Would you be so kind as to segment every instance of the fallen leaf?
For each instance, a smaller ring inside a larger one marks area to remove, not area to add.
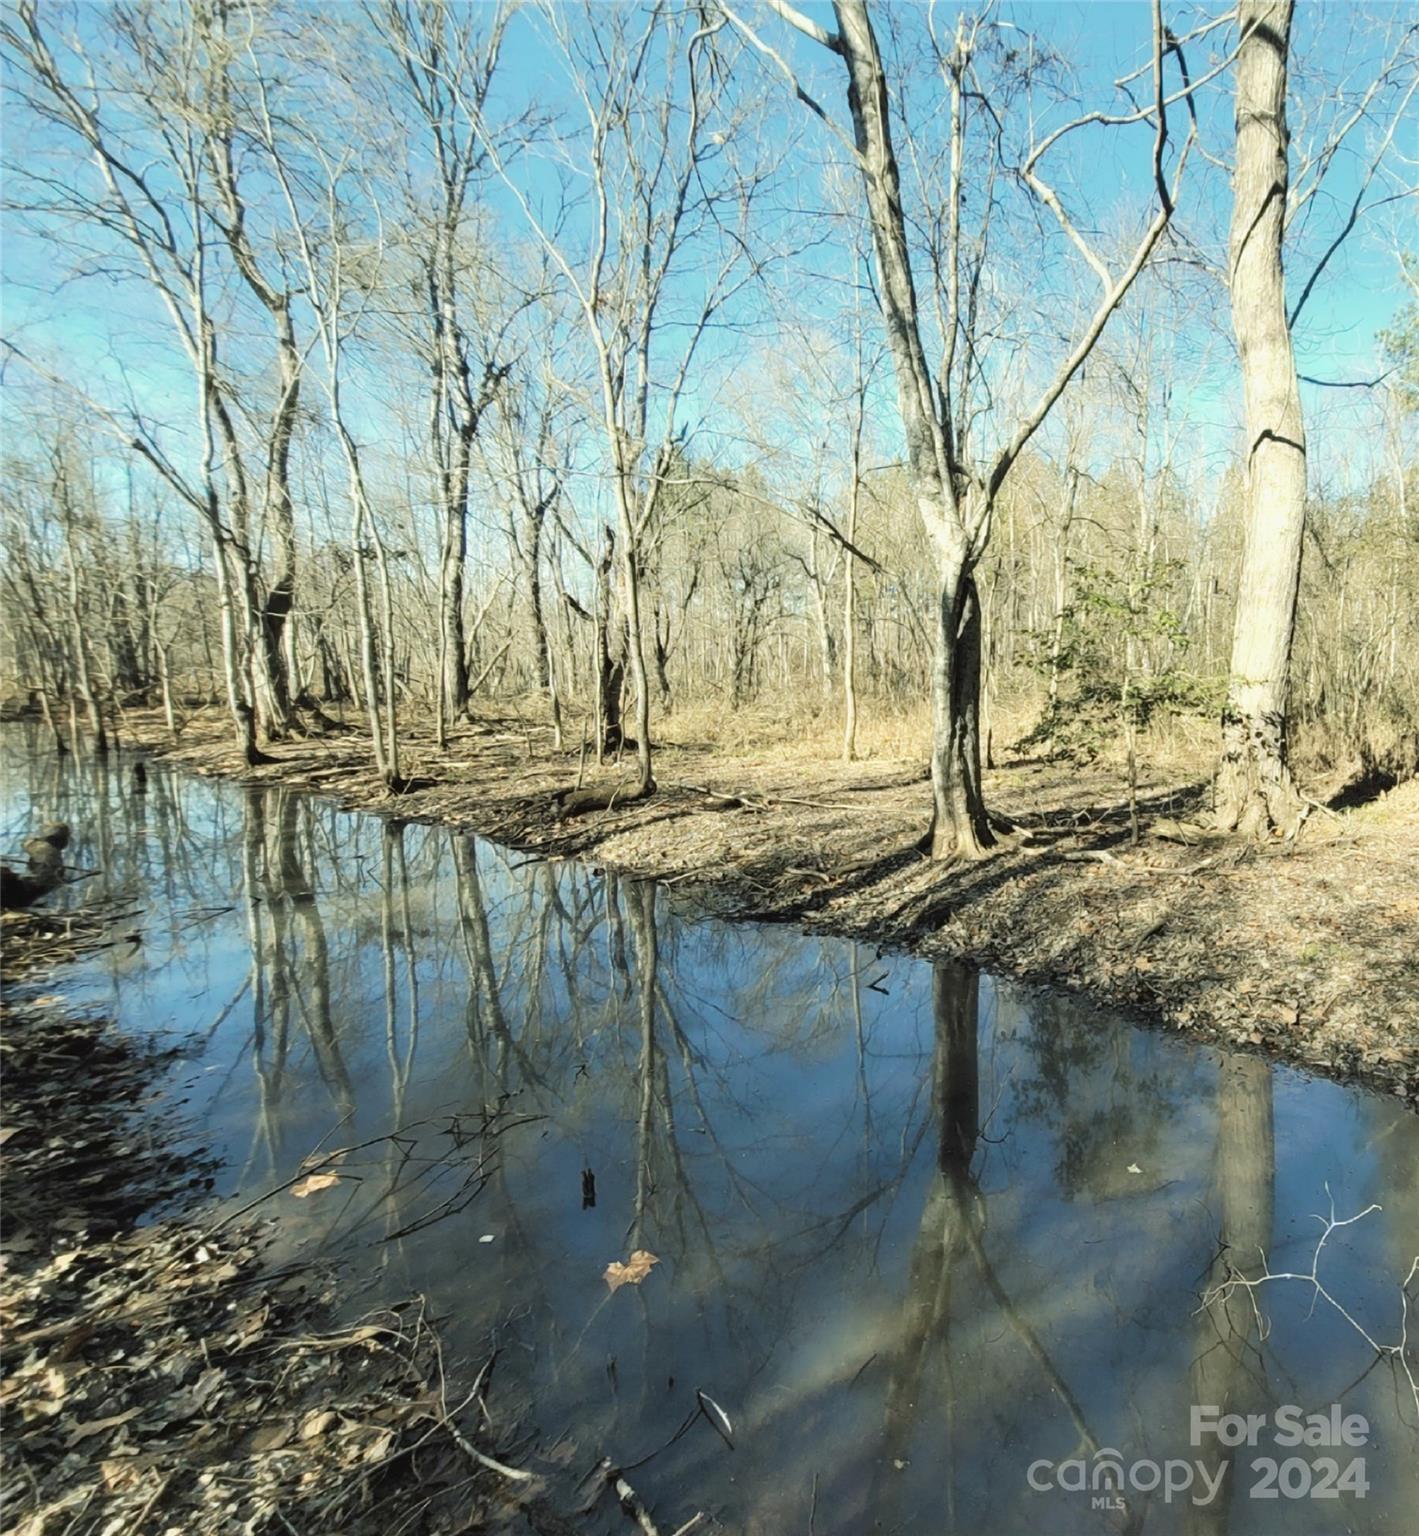
[[[731,1448],[734,1449],[733,1434],[733,1427],[728,1415],[714,1399],[698,1388],[696,1394],[701,1410],[709,1420],[711,1424]]]
[[[253,1452],[269,1452],[281,1449],[295,1436],[295,1426],[289,1421],[282,1421],[259,1429],[252,1436],[250,1445]]]
[[[132,1419],[141,1411],[139,1407],[134,1407],[120,1414],[78,1425],[71,1430],[67,1440],[67,1446],[71,1447],[92,1436],[114,1428]]]
[[[1135,1163],[1128,1165],[1128,1166],[1126,1171],[1130,1174],[1137,1175],[1142,1173],[1141,1167]]]
[[[329,1410],[314,1411],[307,1415],[301,1426],[300,1432],[302,1439],[313,1439],[320,1435],[333,1424],[336,1418],[335,1412]]]
[[[312,1174],[292,1186],[290,1192],[297,1198],[305,1198],[311,1194],[334,1186],[342,1182],[336,1174]]]
[[[635,1250],[625,1265],[615,1260],[607,1266],[603,1277],[612,1293],[625,1284],[641,1284],[653,1266],[661,1261],[656,1256],[645,1250]]]
[[[15,1127],[0,1128],[0,1146],[6,1144],[17,1132]]]
[[[106,1488],[111,1491],[119,1491],[134,1486],[139,1480],[139,1476],[142,1466],[130,1458],[105,1460],[100,1465],[100,1471]]]
[[[389,1454],[394,1442],[395,1436],[391,1430],[383,1430],[377,1434],[365,1449],[363,1455],[363,1460],[369,1463],[374,1463],[384,1460]]]

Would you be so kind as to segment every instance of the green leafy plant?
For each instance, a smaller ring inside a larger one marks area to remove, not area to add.
[[[1137,843],[1137,744],[1139,735],[1162,716],[1215,713],[1220,709],[1225,680],[1198,672],[1188,665],[1189,639],[1182,620],[1169,601],[1183,566],[1179,561],[1156,561],[1130,571],[1116,571],[1091,563],[1072,563],[1071,599],[1051,629],[1038,635],[1026,663],[1051,678],[1051,697],[1040,719],[1019,745],[1080,763],[1093,762],[1121,741],[1125,750],[1132,836]]]

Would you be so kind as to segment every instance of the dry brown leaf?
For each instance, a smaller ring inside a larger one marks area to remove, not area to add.
[[[615,1260],[607,1266],[603,1277],[612,1293],[625,1284],[641,1284],[653,1266],[661,1261],[647,1250],[635,1250],[625,1264]]]
[[[307,1415],[301,1426],[300,1432],[302,1439],[312,1439],[318,1437],[334,1423],[337,1417],[336,1413],[330,1410],[314,1411]]]
[[[369,1463],[382,1462],[389,1454],[396,1438],[391,1430],[383,1430],[375,1435],[363,1452],[363,1460]]]
[[[122,1413],[75,1426],[68,1436],[67,1445],[71,1447],[95,1434],[99,1434],[123,1424],[134,1418],[141,1411],[140,1407],[134,1407]]]
[[[290,1193],[297,1198],[305,1198],[313,1193],[338,1185],[342,1180],[335,1174],[312,1174],[292,1186]]]
[[[282,1421],[262,1428],[253,1433],[250,1444],[253,1452],[269,1452],[281,1449],[294,1437],[296,1427],[289,1421]]]

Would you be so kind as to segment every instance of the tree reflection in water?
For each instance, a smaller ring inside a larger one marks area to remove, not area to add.
[[[1201,1398],[1239,1412],[1340,1399],[1377,1427],[1364,1519],[1402,1531],[1419,1459],[1389,1367],[1376,1367],[1351,1329],[1268,1294],[1266,1338],[1245,1295],[1200,1311],[1199,1294],[1266,1248],[1305,1269],[1327,1180],[1342,1214],[1384,1204],[1327,1251],[1329,1282],[1387,1332],[1415,1223],[1416,1124],[1379,1100],[1206,1053],[981,976],[785,930],[687,921],[655,885],[522,858],[435,828],[355,816],[281,790],[234,789],[151,771],[140,796],[123,765],[39,756],[17,766],[13,816],[59,816],[77,828],[75,862],[106,869],[85,893],[141,909],[142,945],[118,944],[88,961],[76,983],[134,1031],[172,1031],[193,1042],[182,1082],[204,1140],[225,1157],[220,1196],[245,1200],[291,1177],[316,1148],[362,1146],[339,1164],[341,1186],[305,1200],[277,1197],[282,1255],[336,1252],[346,1260],[356,1308],[384,1290],[426,1292],[455,1352],[480,1360],[499,1348],[493,1408],[569,1454],[573,1473],[605,1453],[625,1465],[658,1450],[707,1392],[734,1421],[733,1451],[700,1419],[634,1477],[666,1530],[706,1506],[737,1532],[830,1536],[870,1532],[1268,1531],[1266,1505],[1242,1497],[1234,1465],[1228,1500],[1202,1511],[1156,1498],[1126,1511],[1092,1511],[1087,1496],[1033,1493],[1024,1475],[1036,1458],[1188,1456],[1188,1408]],[[601,1271],[640,1246],[661,1260],[643,1283],[609,1294]],[[1328,1512],[1308,1503],[1287,1507],[1288,1530],[1322,1532]]]

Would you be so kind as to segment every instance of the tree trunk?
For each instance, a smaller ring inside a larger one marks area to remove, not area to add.
[[[845,558],[845,575],[843,624],[842,675],[844,702],[844,729],[842,753],[844,761],[853,762],[856,753],[857,707],[856,670],[856,604],[855,581],[856,557],[847,551]],[[853,543],[856,539],[858,502],[858,482],[855,474],[849,514],[848,537]]]
[[[458,719],[466,713],[469,699],[469,679],[463,619],[464,573],[466,558],[466,509],[446,491],[445,513],[440,574],[440,650],[442,661],[441,693],[442,707],[447,719]]]
[[[1303,420],[1285,301],[1282,251],[1288,180],[1286,105],[1288,43],[1294,0],[1243,0],[1238,18],[1244,35],[1236,68],[1236,160],[1230,253],[1232,310],[1243,378],[1246,430],[1246,525],[1217,788],[1218,826],[1250,836],[1294,831],[1301,807],[1287,767],[1287,693],[1305,519],[1306,457]]]
[[[995,844],[984,805],[981,776],[979,709],[981,666],[980,604],[973,573],[959,567],[943,570],[937,608],[938,626],[932,672],[933,717],[931,775],[933,790],[933,814],[927,840],[932,858],[979,857]]]
[[[293,656],[291,627],[297,582],[297,558],[293,503],[290,487],[289,460],[299,401],[301,359],[291,319],[289,298],[283,295],[270,305],[278,338],[279,395],[269,434],[266,503],[273,529],[277,555],[277,575],[265,595],[259,618],[265,665],[271,696],[271,718],[266,722],[267,736],[284,736],[289,730],[292,701]]]
[[[613,663],[610,651],[609,636],[611,624],[611,589],[610,576],[614,559],[615,536],[607,526],[602,554],[598,563],[593,647],[595,672],[598,760],[602,762],[620,751],[623,738],[621,719],[621,693],[624,669],[620,663]]]
[[[66,527],[65,548],[69,580],[69,604],[73,638],[75,677],[88,719],[95,753],[101,755],[108,751],[108,743],[101,710],[94,689],[88,653],[88,646],[80,603],[78,576],[74,550],[73,527],[72,522]]]
[[[527,567],[529,605],[534,637],[534,658],[538,686],[547,695],[554,736],[554,750],[561,751],[564,745],[560,698],[552,663],[550,638],[544,605],[541,567],[547,505],[540,503],[529,511]]]
[[[622,529],[621,571],[626,630],[626,646],[632,679],[635,686],[635,710],[637,771],[636,798],[652,794],[656,788],[652,770],[650,731],[650,690],[641,613],[640,580],[636,554],[635,530],[623,495],[621,513]]]

